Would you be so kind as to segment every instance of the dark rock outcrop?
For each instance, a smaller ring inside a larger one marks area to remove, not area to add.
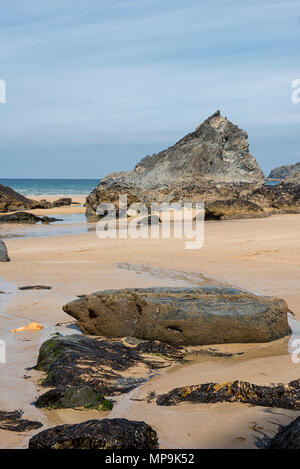
[[[8,186],[4,186],[0,184],[0,213],[19,210],[28,209],[32,207],[32,201],[18,193],[9,187]]]
[[[22,410],[17,410],[13,411],[0,411],[0,430],[10,431],[17,432],[23,432],[32,430],[37,429],[43,426],[40,422],[28,420],[22,418],[23,412]]]
[[[0,223],[12,223],[31,224],[35,224],[40,222],[44,224],[47,224],[58,221],[63,221],[60,219],[46,216],[40,217],[28,212],[14,212],[16,213],[5,215],[1,215],[0,218]]]
[[[123,377],[122,373],[142,360],[140,356],[133,348],[129,347],[118,341],[99,340],[79,335],[60,336],[60,334],[56,334],[44,343],[43,343],[40,349],[36,369],[47,373],[47,377],[43,383],[43,386],[60,388],[62,387],[79,386],[89,385],[100,396],[117,394],[123,392],[127,392],[134,388],[143,381],[132,377]]]
[[[73,204],[71,198],[61,198],[57,200],[52,203],[44,199],[39,201],[28,198],[22,195],[15,191],[11,188],[0,184],[0,213],[20,211],[20,210],[39,209],[50,209],[56,207],[64,206]]]
[[[63,197],[63,198],[58,199],[52,203],[52,207],[70,206],[72,203],[72,199],[67,197]]]
[[[10,257],[9,259],[7,248],[5,244],[1,239],[0,242],[0,262],[8,262],[10,261]]]
[[[201,202],[207,200],[214,200],[226,198],[232,198],[234,193],[244,196],[264,183],[264,176],[257,162],[249,152],[248,138],[247,133],[221,116],[219,110],[205,121],[193,132],[187,135],[173,146],[157,154],[143,158],[136,166],[133,171],[110,174],[104,178],[93,192],[86,198],[87,218],[97,217],[97,206],[101,203],[113,203],[118,211],[119,194],[128,195],[128,205],[140,201],[148,205],[163,201]]]
[[[255,203],[245,199],[241,198],[237,198],[237,199],[219,200],[209,202],[205,204],[205,220],[216,220],[248,218],[261,218],[269,216],[268,212],[264,211],[264,209]]]
[[[157,215],[150,215],[150,216],[142,218],[138,223],[138,225],[156,225],[162,222],[159,216]]]
[[[300,379],[291,382],[286,385],[282,384],[267,386],[258,385],[238,380],[230,382],[220,383],[208,383],[177,388],[165,394],[158,396],[156,401],[158,405],[165,406],[175,405],[182,402],[201,403],[232,402],[238,402],[268,407],[274,407],[298,410],[300,409]]]
[[[32,437],[29,443],[29,449],[104,449],[108,450],[143,449],[154,449],[158,447],[158,438],[155,430],[143,422],[131,421],[124,419],[104,419],[102,420],[92,420],[78,424],[72,425],[63,425],[45,430]]]
[[[268,442],[267,449],[295,449],[300,450],[300,417],[299,417],[288,425],[281,428],[277,434]]]
[[[100,291],[69,303],[63,307],[64,311],[77,319],[79,328],[85,333],[93,335],[101,335],[107,337],[123,337],[128,336],[151,340],[157,340],[177,345],[204,345],[222,343],[268,342],[290,334],[287,318],[288,307],[284,300],[276,298],[258,296],[247,292],[224,286],[206,286],[194,288],[144,288]]]
[[[274,168],[270,173],[269,178],[274,179],[284,179],[289,177],[295,173],[300,173],[300,162],[295,164],[289,165],[285,165]]]
[[[60,387],[48,391],[39,397],[35,403],[36,407],[41,408],[74,408],[81,407],[98,408],[98,407],[103,399],[103,396],[99,395],[91,386],[85,385],[80,386]]]
[[[170,360],[178,360],[182,356],[176,348],[157,343],[144,343],[142,347],[134,347],[126,346],[121,340],[114,340],[108,341],[103,339],[86,337],[78,334],[66,336],[56,334],[42,344],[39,354],[36,369],[47,374],[46,378],[42,381],[41,386],[54,388],[39,397],[36,403],[37,407],[48,407],[53,408],[85,406],[94,407],[102,406],[102,399],[106,396],[129,392],[147,379],[150,369],[161,368],[169,365]],[[142,364],[140,377],[136,377],[135,366]],[[161,351],[165,352],[166,357],[162,357]],[[155,356],[159,350],[161,356]]]

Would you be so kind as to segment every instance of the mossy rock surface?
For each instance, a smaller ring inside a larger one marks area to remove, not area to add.
[[[51,389],[41,396],[40,396],[36,402],[36,407],[41,408],[73,408],[80,407],[97,408],[100,404],[103,399],[103,397],[96,392],[93,388],[87,385],[81,386],[74,386],[67,388],[61,388]]]

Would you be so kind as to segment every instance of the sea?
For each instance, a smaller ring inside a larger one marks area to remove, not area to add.
[[[53,195],[87,195],[99,184],[100,180],[98,179],[18,179],[0,178],[0,184],[10,187],[19,193],[27,197],[33,196],[46,195],[50,196]],[[278,181],[266,181],[266,185],[274,185],[278,184]]]
[[[50,196],[53,195],[59,195],[63,196],[68,195],[87,195],[99,184],[100,180],[98,179],[20,179],[0,178],[0,184],[10,187],[19,193],[27,197],[33,196],[46,195]]]

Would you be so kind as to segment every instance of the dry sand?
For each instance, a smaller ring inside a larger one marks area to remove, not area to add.
[[[283,215],[263,219],[211,222],[205,224],[205,246],[198,250],[186,250],[184,240],[172,239],[115,239],[99,240],[94,232],[78,235],[23,239],[10,239],[6,241],[12,263],[0,264],[0,276],[6,283],[0,289],[13,294],[1,296],[0,301],[6,301],[5,314],[0,316],[0,326],[7,344],[7,365],[1,365],[0,386],[0,410],[11,410],[21,407],[25,412],[24,417],[38,419],[47,427],[58,423],[80,421],[100,415],[95,411],[51,411],[43,412],[32,405],[37,393],[33,380],[23,378],[24,368],[35,365],[40,344],[53,332],[74,333],[75,329],[68,325],[56,326],[57,323],[69,323],[73,320],[62,311],[62,305],[80,295],[107,288],[196,285],[211,278],[266,295],[275,295],[285,299],[296,316],[300,320],[300,252],[299,247],[300,215]],[[300,365],[294,365],[288,352],[288,339],[269,344],[216,346],[219,350],[244,351],[243,355],[226,359],[206,357],[191,358],[191,364],[173,366],[128,395],[121,396],[111,415],[144,420],[158,430],[161,447],[194,448],[255,448],[255,438],[260,437],[262,432],[272,435],[278,429],[277,424],[286,424],[300,413],[278,409],[269,409],[241,404],[182,404],[176,407],[161,407],[141,401],[130,401],[131,397],[144,399],[149,391],[164,392],[178,386],[211,381],[220,381],[240,378],[258,383],[287,382],[300,376]],[[0,447],[26,447],[30,433],[21,435],[0,431]],[[44,329],[38,332],[9,333],[10,329],[25,325],[33,320],[43,324]],[[18,291],[16,287],[35,284],[50,285],[52,290]],[[83,209],[75,206],[61,209],[66,211]]]

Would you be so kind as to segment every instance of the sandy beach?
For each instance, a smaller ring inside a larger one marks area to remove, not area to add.
[[[94,232],[46,237],[18,238],[5,240],[12,262],[0,265],[1,288],[6,294],[1,296],[1,327],[7,346],[7,364],[1,365],[0,388],[0,408],[8,410],[23,408],[25,417],[41,421],[45,428],[61,423],[71,423],[99,417],[99,411],[42,411],[34,407],[33,403],[39,391],[39,373],[24,369],[35,365],[40,344],[54,332],[69,333],[77,332],[72,318],[62,311],[62,305],[80,295],[108,288],[200,285],[206,282],[225,283],[263,295],[277,296],[286,300],[296,320],[300,320],[300,251],[299,247],[300,215],[280,215],[269,218],[210,222],[205,223],[205,240],[203,248],[198,250],[186,250],[184,240],[176,239],[99,239]],[[289,338],[266,344],[215,345],[217,350],[244,353],[230,358],[190,356],[187,364],[175,364],[127,395],[119,396],[110,417],[120,416],[144,421],[157,430],[162,448],[254,448],[259,437],[276,433],[279,424],[287,424],[300,413],[281,409],[273,409],[234,403],[202,404],[181,404],[175,407],[159,407],[154,403],[130,399],[144,399],[150,391],[161,393],[182,385],[242,379],[259,384],[286,382],[300,377],[299,365],[293,364],[289,351]],[[27,447],[29,438],[37,431],[20,434],[0,431],[0,448]],[[37,214],[77,214],[85,212],[83,206],[75,206],[33,212]],[[26,325],[31,321],[36,321],[45,327],[39,332],[10,333],[10,329]],[[20,291],[18,287],[37,284],[51,286],[51,290],[38,290]],[[84,198],[74,197],[74,201],[83,202]]]

